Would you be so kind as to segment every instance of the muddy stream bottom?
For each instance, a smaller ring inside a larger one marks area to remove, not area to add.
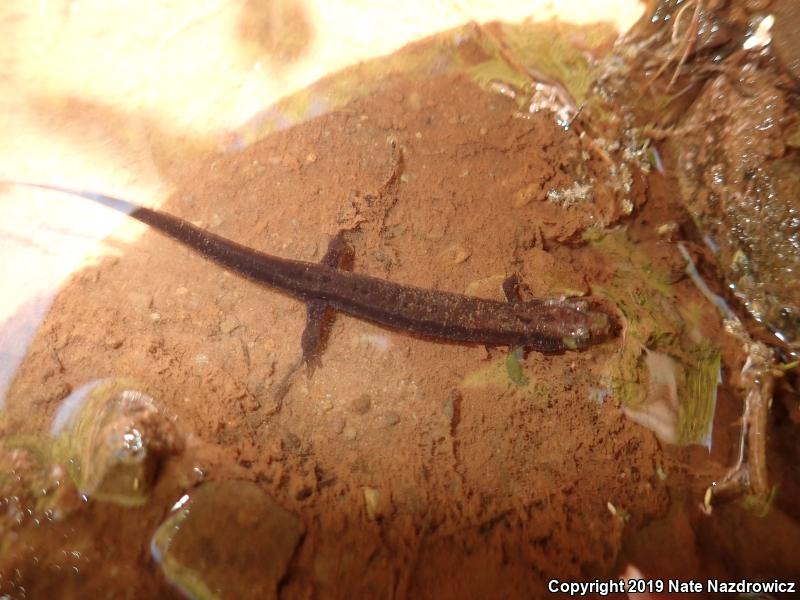
[[[776,405],[771,418],[770,469],[780,492],[765,517],[734,502],[702,513],[703,490],[735,460],[741,402],[722,380],[715,411],[712,447],[662,445],[652,431],[630,420],[608,384],[607,362],[621,351],[622,338],[576,353],[520,356],[502,348],[437,343],[337,314],[318,369],[289,375],[298,360],[306,307],[292,298],[229,274],[159,234],[142,228],[142,236],[119,257],[105,259],[73,277],[57,297],[12,385],[0,428],[2,469],[0,593],[13,597],[167,597],[285,598],[515,598],[543,596],[549,582],[617,578],[631,563],[650,578],[790,579],[798,574],[797,434]],[[671,297],[686,304],[706,302],[688,278],[676,244],[657,233],[659,226],[674,222],[691,239],[692,227],[667,178],[659,174],[636,175],[629,194],[632,217],[619,212],[611,198],[596,194],[593,207],[552,203],[546,190],[572,187],[570,167],[583,147],[545,111],[521,120],[511,99],[484,90],[466,76],[447,73],[422,81],[399,75],[344,108],[268,136],[240,151],[209,155],[181,167],[178,190],[161,209],[250,247],[291,258],[319,261],[334,233],[348,229],[355,271],[398,282],[503,300],[501,282],[518,272],[527,297],[605,290],[619,273],[622,259],[581,236],[594,223],[618,222],[616,232],[666,274]],[[723,374],[737,372],[744,358],[713,317],[696,326],[719,346]],[[66,406],[64,399],[98,378],[113,380]],[[597,175],[608,169],[596,155],[587,155],[587,168]],[[120,447],[104,448],[111,438],[125,441]]]

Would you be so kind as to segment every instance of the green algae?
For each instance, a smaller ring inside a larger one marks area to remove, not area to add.
[[[524,373],[523,366],[521,360],[523,356],[524,349],[520,348],[515,348],[507,354],[505,361],[506,372],[510,380],[515,386],[522,387],[526,386],[529,382],[529,378]]]
[[[501,28],[503,41],[515,56],[528,66],[535,66],[536,70],[564,86],[578,106],[586,100],[594,78],[589,60],[585,51],[569,42],[569,38],[549,25],[529,21],[521,24],[503,24]],[[600,25],[593,28],[586,28],[581,31],[581,39],[588,49],[597,50],[608,41],[611,29]]]
[[[721,373],[720,354],[717,348],[709,345],[699,347],[697,365],[684,365],[684,379],[682,387],[686,395],[686,401],[680,404],[678,431],[679,435],[678,439],[681,444],[701,443],[710,447],[710,436],[716,402],[718,385],[721,381]]]
[[[613,300],[624,316],[626,325],[622,348],[605,366],[613,395],[621,402],[629,416],[648,426],[652,426],[665,441],[681,444],[709,444],[720,376],[720,354],[717,345],[703,335],[701,325],[705,319],[718,319],[713,306],[709,303],[678,297],[671,283],[667,266],[653,261],[642,248],[633,243],[623,228],[604,235],[593,235],[592,242],[618,268],[611,281],[602,286],[595,286],[595,291]],[[662,357],[659,362],[647,359],[653,352]],[[672,420],[668,423],[662,422],[666,414]],[[659,402],[663,405],[656,411],[652,407]]]
[[[504,357],[474,371],[466,375],[460,383],[460,387],[465,388],[480,388],[492,386],[499,387],[507,387],[511,385],[506,364],[506,358]]]
[[[532,379],[524,371],[524,365],[521,360],[521,355],[516,351],[493,361],[489,364],[466,375],[459,384],[459,388],[468,390],[473,389],[498,388],[505,391],[512,392],[527,401],[537,403],[556,393],[556,384]]]
[[[460,387],[465,388],[501,387],[527,388],[531,382],[529,377],[525,374],[522,359],[522,349],[518,348],[509,352],[506,356],[470,373],[463,378]]]

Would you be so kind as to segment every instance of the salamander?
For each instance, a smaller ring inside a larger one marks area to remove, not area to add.
[[[399,331],[432,339],[459,343],[517,347],[548,353],[578,350],[612,339],[620,329],[617,319],[601,300],[590,298],[555,298],[505,302],[403,284],[336,268],[335,253],[330,250],[321,264],[279,257],[250,248],[200,228],[176,216],[101,194],[51,185],[20,182],[5,182],[78,196],[122,212],[164,234],[237,275],[284,292],[308,304],[309,319],[318,318],[326,306],[358,318]],[[316,341],[304,341],[304,354],[308,354]]]

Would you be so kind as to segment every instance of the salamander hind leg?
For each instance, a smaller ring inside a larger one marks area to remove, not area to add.
[[[521,281],[518,274],[514,273],[503,281],[502,288],[507,301],[512,304],[522,302],[522,298],[520,292],[520,285]]]
[[[302,361],[306,366],[309,375],[313,374],[314,369],[321,366],[321,355],[327,343],[334,318],[334,312],[324,301],[312,300],[307,303],[306,325],[301,338]],[[349,270],[352,268],[354,252],[352,247],[346,240],[347,230],[340,230],[330,241],[325,254],[319,264],[332,268]]]

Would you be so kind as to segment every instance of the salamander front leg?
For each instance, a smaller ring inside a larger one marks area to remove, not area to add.
[[[507,301],[511,304],[521,303],[523,300],[520,291],[521,280],[518,273],[514,273],[503,281],[502,288]],[[507,366],[510,359],[513,364],[519,365],[519,361],[526,357],[528,349],[523,346],[517,346],[515,347],[510,347],[507,362]]]

